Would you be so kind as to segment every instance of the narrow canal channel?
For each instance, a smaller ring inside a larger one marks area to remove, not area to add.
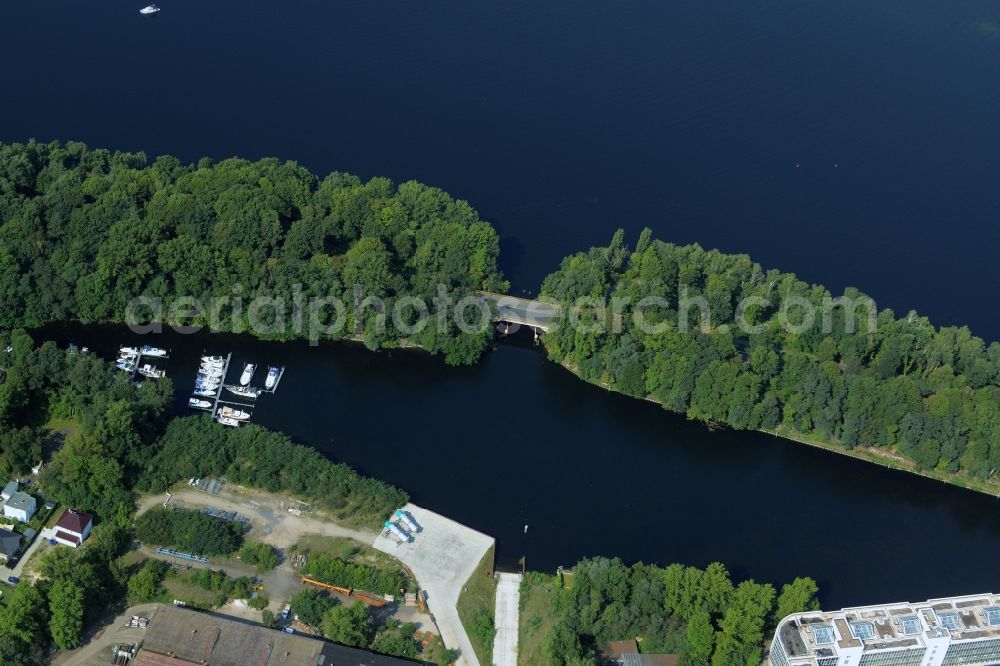
[[[359,345],[333,344],[312,348],[305,343],[265,343],[246,336],[168,333],[142,340],[171,350],[167,370],[175,385],[177,413],[184,414],[199,354],[233,354],[233,367],[249,362],[288,368],[277,393],[259,398],[252,419],[369,474],[405,488],[416,502],[498,538],[497,566],[514,570],[523,555],[531,569],[550,570],[589,555],[617,555],[628,561],[704,563],[720,559],[737,576],[783,583],[798,575],[813,575],[820,583],[824,605],[831,607],[988,591],[997,587],[995,564],[1000,547],[1000,500],[757,433],[711,430],[654,406],[587,385],[552,363],[524,337],[502,344],[473,367],[456,369],[420,352],[369,352]],[[53,326],[36,332],[35,338],[79,343],[110,359],[119,345],[139,341],[124,328]]]

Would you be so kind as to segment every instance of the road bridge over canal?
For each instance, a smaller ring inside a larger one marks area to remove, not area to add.
[[[527,326],[543,331],[549,331],[554,324],[559,311],[558,305],[506,295],[489,292],[478,292],[481,297],[496,304],[495,321]]]

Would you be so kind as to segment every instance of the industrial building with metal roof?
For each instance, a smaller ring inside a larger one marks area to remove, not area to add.
[[[279,664],[283,666],[412,666],[415,662],[344,646],[301,634],[292,634],[207,613],[164,605],[159,605],[152,617],[140,650],[134,661],[135,666],[264,666]]]

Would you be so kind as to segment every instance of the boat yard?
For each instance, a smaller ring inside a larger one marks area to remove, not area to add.
[[[402,540],[389,528],[382,530],[373,543],[374,548],[397,558],[411,571],[426,594],[427,605],[445,644],[460,650],[461,656],[457,663],[478,666],[479,662],[457,611],[457,603],[464,586],[494,542],[493,538],[410,502],[400,510],[408,515],[421,530],[411,534],[411,540]]]

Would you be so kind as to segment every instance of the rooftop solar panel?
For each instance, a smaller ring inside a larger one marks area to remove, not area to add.
[[[862,640],[874,638],[875,634],[875,629],[871,622],[863,621],[858,621],[854,622],[850,622],[850,627],[855,637]]]
[[[947,613],[939,613],[938,616],[940,623],[946,628],[950,630],[957,630],[960,626],[960,620],[957,613],[945,612]]]
[[[1000,625],[1000,607],[996,606],[992,606],[984,609],[987,624],[991,626],[996,626]]]
[[[902,629],[902,633],[905,635],[912,635],[919,634],[921,630],[920,622],[915,615],[909,615],[907,616],[900,617],[900,621]]]
[[[817,644],[829,644],[835,642],[835,636],[832,627],[829,625],[818,625],[811,628],[812,630],[814,639]]]

